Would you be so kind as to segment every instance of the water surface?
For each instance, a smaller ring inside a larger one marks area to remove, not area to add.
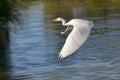
[[[10,39],[9,48],[2,50],[2,52],[4,55],[1,60],[5,61],[4,64],[0,64],[3,68],[1,69],[2,73],[1,74],[8,77],[3,79],[6,80],[119,80],[120,78],[120,23],[120,13],[119,9],[120,5],[120,1],[118,0],[109,0],[109,2],[105,0],[104,4],[102,0],[83,0],[85,1],[79,0],[68,0],[63,0],[58,1],[56,0],[44,0],[42,1],[32,1],[24,2],[24,7],[22,7],[18,5],[20,7],[16,9],[20,14],[21,15],[17,15],[21,23],[19,24],[15,22],[9,22],[8,24],[10,33],[9,35]],[[96,30],[101,33],[98,33],[93,30],[92,29],[91,34],[88,39],[84,44],[83,46],[79,48],[79,50],[72,55],[62,60],[58,58],[58,54],[62,47],[66,39],[68,34],[62,35],[61,36],[60,32],[65,30],[65,26],[64,28],[61,24],[62,23],[58,23],[51,21],[57,17],[62,17],[64,18],[68,21],[73,18],[80,18],[84,19],[93,20],[94,21]]]

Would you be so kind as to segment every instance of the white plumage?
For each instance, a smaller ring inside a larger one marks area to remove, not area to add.
[[[68,26],[68,28],[70,24],[71,25],[73,26],[73,30],[71,32],[68,36],[62,49],[59,54],[60,59],[61,58],[64,58],[70,55],[76,51],[87,39],[90,33],[91,28],[94,26],[93,22],[91,21],[79,19],[73,19],[70,21],[66,23],[64,19],[62,18],[58,18],[53,21],[62,21],[62,25],[64,26]],[[64,33],[68,30],[63,31],[65,32],[61,32]]]

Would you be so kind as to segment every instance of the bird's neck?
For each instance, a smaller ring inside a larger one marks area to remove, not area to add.
[[[60,20],[62,21],[62,25],[65,25],[66,21],[64,19]]]

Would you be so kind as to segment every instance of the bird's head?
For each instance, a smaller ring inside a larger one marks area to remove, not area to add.
[[[64,19],[60,17],[57,18],[52,21],[62,21]]]

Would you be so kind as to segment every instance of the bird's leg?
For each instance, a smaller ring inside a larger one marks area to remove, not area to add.
[[[68,26],[64,32],[61,32],[61,34],[64,34],[69,28],[69,24]]]
[[[96,32],[98,31],[94,28],[91,28]]]
[[[94,33],[103,34],[103,32],[102,31],[98,31],[98,30],[94,28],[92,29],[96,32]]]

